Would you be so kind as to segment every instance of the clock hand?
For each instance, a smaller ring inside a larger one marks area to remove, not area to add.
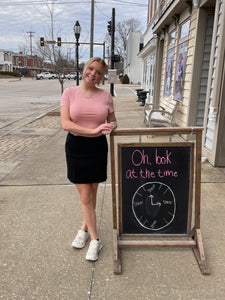
[[[152,195],[147,196],[151,199],[151,205],[157,205],[161,206],[161,203],[160,202],[154,203],[153,200],[154,196]]]

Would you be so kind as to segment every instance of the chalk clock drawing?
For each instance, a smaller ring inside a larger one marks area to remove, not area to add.
[[[163,183],[159,182],[147,182],[139,187],[134,194],[132,200],[132,209],[135,217],[139,224],[143,227],[150,230],[157,231],[169,226],[173,221],[175,216],[176,210],[176,202],[175,197],[173,192],[169,186]]]

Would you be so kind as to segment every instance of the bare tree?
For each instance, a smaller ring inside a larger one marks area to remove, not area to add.
[[[45,0],[45,6],[46,6],[48,10],[47,14],[46,12],[42,12],[38,9],[39,13],[46,15],[49,18],[50,15],[50,26],[47,31],[48,33],[46,37],[45,38],[45,46],[43,47],[40,46],[40,42],[38,41],[35,48],[34,49],[34,53],[38,56],[42,58],[43,60],[47,60],[50,61],[53,69],[54,73],[58,74],[58,79],[60,83],[61,87],[61,91],[63,92],[63,86],[65,79],[65,70],[66,66],[68,66],[67,62],[63,55],[63,52],[61,51],[61,47],[56,46],[56,39],[54,21],[54,17],[55,9],[54,5],[57,0],[51,0],[49,3],[49,0]]]
[[[22,43],[17,47],[19,48],[19,52],[21,52],[26,55],[30,54],[29,53],[29,51],[28,44],[24,43]]]
[[[116,24],[116,40],[115,45],[117,53],[124,58],[125,58],[126,54],[127,41],[128,37],[131,32],[140,30],[141,22],[137,19],[133,18],[129,18],[129,19],[123,21]]]
[[[50,3],[49,0],[44,0],[45,4],[44,5],[45,9],[39,9],[37,6],[33,5],[35,6],[35,10],[49,19],[50,23],[50,25],[44,31],[47,33],[40,35],[45,38],[45,47],[41,47],[39,42],[38,41],[35,48],[34,46],[34,50],[35,54],[43,58],[44,59],[51,61],[52,65],[54,65],[58,58],[59,53],[58,55],[59,50],[55,46],[55,39],[56,41],[55,34],[54,17],[55,9],[54,5],[57,0],[52,0]],[[46,42],[49,41],[49,44]],[[47,7],[47,12],[46,10]]]
[[[48,60],[49,61],[54,65],[57,60],[59,55],[59,51],[58,47],[56,47],[54,41],[55,43],[56,38],[55,37],[54,14],[54,5],[57,0],[45,0],[44,9],[40,9],[38,6],[34,5],[36,11],[40,13],[40,15],[42,15],[48,18],[50,22],[49,26],[47,26],[47,29],[43,26],[42,33],[44,30],[45,34],[41,33],[40,36],[44,37],[45,42],[45,46],[43,47],[40,46],[40,42],[39,38],[38,40],[32,48],[32,51],[33,55],[36,55],[44,60]],[[28,54],[28,39],[29,38],[25,37],[25,43],[19,44],[19,48],[24,54]],[[47,44],[47,41],[52,41],[52,43]]]
[[[130,33],[130,32],[137,31],[141,30],[141,23],[138,19],[134,18],[130,18],[116,23],[115,34],[115,52],[123,58],[125,59],[126,58],[126,54],[127,40]],[[105,39],[106,41],[106,43],[110,45],[111,41],[111,39],[108,33],[107,34]]]
[[[23,41],[25,42],[20,42],[22,43],[18,45],[19,52],[21,52],[25,55],[29,55],[30,53],[30,49],[29,44],[30,44],[29,42],[28,35],[24,33]]]

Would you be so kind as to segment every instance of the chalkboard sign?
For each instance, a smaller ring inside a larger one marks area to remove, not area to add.
[[[121,234],[127,235],[131,234],[164,235],[186,235],[188,232],[190,216],[192,196],[193,168],[193,157],[194,143],[188,143],[148,144],[118,144],[119,164],[119,182],[120,224],[119,229]]]

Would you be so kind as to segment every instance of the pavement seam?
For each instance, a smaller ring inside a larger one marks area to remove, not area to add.
[[[26,159],[36,150],[44,143],[48,141],[53,135],[57,134],[61,127],[60,124],[60,120],[59,116],[48,116],[45,114],[29,122],[19,128],[25,132],[27,130],[32,130],[32,132],[24,133],[22,131],[18,133],[15,129],[1,136],[0,137],[0,150],[1,156],[0,161],[0,165],[3,171],[0,175],[0,182],[4,180],[9,174],[15,170],[22,161]],[[51,133],[51,136],[46,135],[39,130],[46,129],[55,130],[55,132]]]
[[[29,116],[24,116],[22,119],[14,121],[9,124],[5,126],[0,129],[0,136],[6,136],[9,134],[13,134],[13,133],[16,129],[24,127],[31,123],[35,122],[35,121],[40,119],[46,116],[48,112],[49,113],[59,108],[58,104],[53,106],[48,109],[43,109],[41,113],[40,111],[38,114],[35,113]]]
[[[104,184],[103,191],[103,193],[101,205],[100,214],[98,228],[97,227],[98,236],[100,236],[101,229],[102,223],[103,208],[104,206],[106,191],[106,181],[102,184]],[[92,271],[92,273],[90,285],[88,292],[88,298],[89,296],[88,300],[91,300],[92,292],[94,284],[94,278],[95,272],[96,262],[93,262]]]

